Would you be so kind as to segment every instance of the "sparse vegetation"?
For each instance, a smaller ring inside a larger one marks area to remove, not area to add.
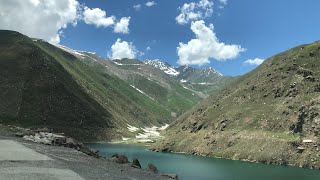
[[[155,149],[164,149],[174,151],[181,151],[209,156],[229,158],[280,164],[291,164],[305,167],[320,168],[319,157],[319,138],[320,127],[319,114],[320,110],[318,85],[320,81],[320,72],[318,66],[320,62],[320,43],[316,42],[311,44],[299,46],[274,56],[270,58],[257,68],[246,74],[217,94],[210,97],[186,113],[179,117],[167,131],[165,140],[159,142],[155,145]],[[311,144],[303,144],[302,139],[310,139]],[[303,147],[303,152],[298,152],[297,147]],[[313,159],[312,163],[308,159]]]

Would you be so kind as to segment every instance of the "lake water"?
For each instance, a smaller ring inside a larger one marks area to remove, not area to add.
[[[148,163],[151,163],[157,166],[158,170],[161,172],[178,174],[180,180],[320,180],[320,170],[312,170],[295,167],[270,165],[246,162],[212,158],[184,154],[168,153],[160,153],[148,151],[146,146],[119,144],[100,144],[96,143],[94,144],[87,144],[90,148],[99,150],[101,155],[108,157],[110,157],[115,153],[126,155],[130,160],[137,158],[142,166],[143,169],[146,169]]]

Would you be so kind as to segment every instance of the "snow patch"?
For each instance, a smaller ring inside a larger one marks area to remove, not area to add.
[[[98,60],[92,57],[88,56],[86,57],[88,57],[94,61],[98,62]]]
[[[166,124],[158,128],[158,130],[162,131],[168,128],[169,126],[169,124]]]
[[[128,138],[122,137],[122,140],[125,141],[130,140],[132,138]]]
[[[81,56],[81,58],[84,58],[85,55],[75,50],[74,50],[62,45],[54,45],[57,47],[65,51],[75,55]]]
[[[154,101],[156,101],[154,99],[145,93],[141,90],[132,85],[129,85],[132,87],[142,94],[146,95],[148,97]]]
[[[142,64],[124,64],[114,61],[113,61],[116,65],[123,66],[139,66]]]
[[[182,79],[181,78],[180,83],[186,83],[188,81],[183,79]]]
[[[216,74],[220,76],[224,76],[222,74],[211,67],[207,68],[205,71],[205,73],[208,69],[207,76],[207,78],[210,74],[211,73]]]
[[[117,65],[121,66],[124,65],[115,61],[112,61]]]
[[[210,85],[210,83],[202,82],[203,83],[199,83],[197,84],[204,85]]]
[[[184,86],[181,86],[185,89],[190,90],[190,89]]]
[[[160,132],[168,128],[169,126],[168,124],[162,125],[164,126],[156,127],[158,126],[147,127],[139,128],[132,126],[128,124],[127,123],[127,127],[130,132],[136,132],[140,130],[144,132],[140,133],[137,133],[139,134],[135,136],[135,140],[139,142],[154,142],[154,140],[160,137],[161,137]],[[133,140],[133,139],[122,137],[123,142],[124,141]]]
[[[135,132],[139,130],[140,128],[135,127],[128,124],[126,125],[129,127],[127,127],[130,132]]]
[[[94,55],[96,55],[96,52],[92,52],[84,51],[78,51],[78,52],[91,54]]]
[[[163,126],[159,127],[155,126],[149,127],[140,128],[145,132],[143,133],[139,133],[136,137],[136,139],[148,139],[153,138],[160,137],[160,132],[158,131],[162,131],[169,127],[168,123]]]

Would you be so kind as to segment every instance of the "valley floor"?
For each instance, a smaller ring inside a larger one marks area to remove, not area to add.
[[[9,135],[0,128],[0,180],[5,179],[60,179],[106,179],[110,180],[114,179],[116,180],[139,179],[167,179],[159,175],[152,174],[142,170],[130,167],[130,164],[123,165],[115,163],[103,158],[98,159],[87,155],[74,149],[64,147],[39,144],[28,141]]]

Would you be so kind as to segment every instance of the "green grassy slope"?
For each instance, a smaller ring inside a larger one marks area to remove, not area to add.
[[[115,76],[110,75],[101,70],[101,65],[97,64],[94,66],[89,66],[81,60],[72,61],[66,56],[64,51],[46,42],[39,42],[38,45],[40,47],[45,51],[52,54],[86,91],[101,104],[104,108],[112,110],[109,108],[110,104],[117,115],[117,117],[124,122],[119,121],[120,125],[126,125],[126,123],[137,125],[152,125],[150,124],[158,125],[169,121],[170,117],[166,116],[168,113],[166,109],[162,107],[151,99],[137,91],[124,81]]]
[[[97,61],[85,57],[83,60],[86,64],[98,71],[102,73],[107,73],[115,76],[120,78],[125,81],[129,84],[137,88],[142,91],[148,96],[152,98],[157,104],[166,109],[167,113],[163,114],[161,118],[168,118],[172,119],[176,117],[174,116],[180,115],[188,110],[198,103],[202,100],[198,95],[194,93],[190,90],[186,89],[175,79],[169,76],[162,71],[151,66],[147,65],[143,63],[139,60],[133,59],[128,59],[116,60],[117,64],[112,61],[100,58],[93,55],[88,55]]]
[[[71,134],[76,134],[80,133],[84,135],[83,139],[89,139],[88,134],[96,135],[96,133],[102,133],[114,127],[112,122],[113,116],[95,101],[75,82],[70,74],[51,56],[37,47],[31,39],[18,33],[10,31],[0,31],[0,99],[0,122],[31,127],[48,127]]]
[[[303,167],[320,168],[319,149],[320,142],[319,138],[320,128],[320,68],[320,41],[310,44],[300,46],[279,54],[270,58],[253,71],[241,77],[218,94],[211,96],[188,112],[179,117],[166,132],[166,140],[158,143],[154,148],[169,151],[184,151],[190,153],[211,156],[279,164],[290,164]],[[302,140],[312,140],[306,143]]]
[[[48,127],[60,132],[64,132],[83,140],[109,140],[123,136],[127,136],[134,135],[127,131],[127,124],[138,126],[144,126],[159,125],[170,122],[172,119],[171,112],[165,107],[134,89],[130,84],[116,76],[108,74],[103,70],[102,65],[89,66],[88,64],[71,54],[46,42],[39,40],[33,40],[17,32],[1,30],[0,33],[0,106],[0,123],[20,125],[33,128],[40,127]]]

